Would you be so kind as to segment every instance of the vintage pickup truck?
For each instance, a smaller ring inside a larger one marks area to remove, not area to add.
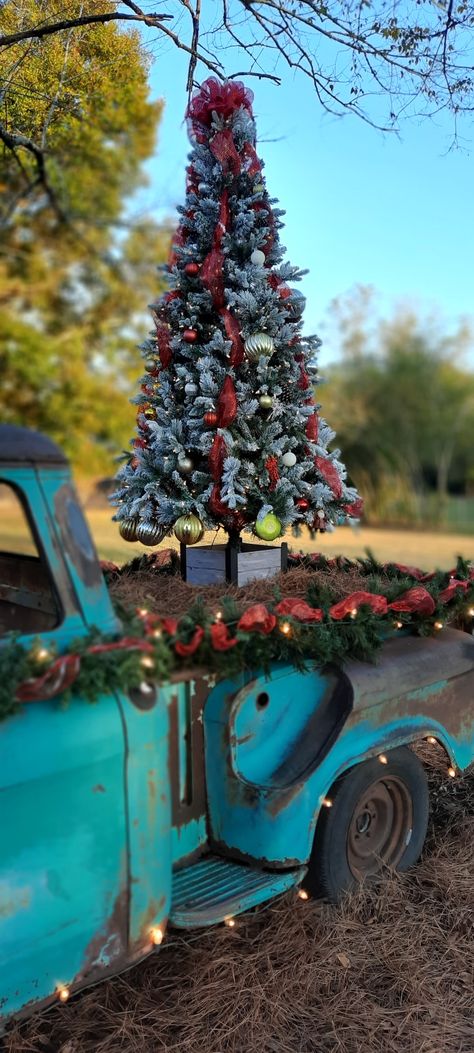
[[[435,640],[408,636],[387,641],[375,666],[349,660],[342,668],[314,668],[304,674],[287,665],[275,665],[267,678],[258,671],[215,683],[203,669],[183,674],[145,694],[106,693],[94,707],[77,698],[65,708],[57,699],[26,704],[0,724],[0,1020],[8,1021],[60,1000],[152,953],[166,937],[168,925],[186,928],[233,921],[233,916],[293,887],[336,898],[355,882],[388,866],[402,870],[415,863],[422,849],[429,812],[425,770],[411,744],[429,737],[442,745],[453,774],[467,769],[474,757],[474,641],[468,634],[447,630]],[[13,542],[0,556],[0,647],[15,629],[26,644],[38,637],[45,647],[63,648],[94,625],[119,635],[121,630],[61,451],[47,437],[4,425],[0,429],[0,490],[16,497],[31,531],[30,550]]]

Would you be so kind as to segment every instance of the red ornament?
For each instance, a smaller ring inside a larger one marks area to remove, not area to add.
[[[220,427],[226,427],[233,422],[237,414],[237,398],[234,383],[232,377],[228,374],[226,377],[217,401],[217,407],[218,423]]]
[[[194,262],[190,262],[185,265],[185,273],[189,276],[196,276],[199,272],[200,268],[198,263]]]
[[[186,329],[183,333],[183,338],[185,342],[190,343],[195,343],[198,337],[198,332],[194,329]]]
[[[209,427],[216,427],[218,419],[216,411],[207,411],[204,415],[203,420],[205,424]]]
[[[298,498],[295,503],[298,508],[302,511],[306,511],[309,507],[309,501],[305,498]]]

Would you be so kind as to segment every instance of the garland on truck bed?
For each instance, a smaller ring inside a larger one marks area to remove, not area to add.
[[[150,692],[152,683],[162,681],[181,668],[200,666],[208,675],[232,677],[245,669],[268,668],[273,661],[286,661],[302,669],[313,663],[341,662],[348,657],[372,661],[384,640],[402,630],[424,636],[438,633],[448,624],[470,632],[474,623],[474,567],[460,558],[453,571],[428,573],[398,564],[378,564],[371,555],[359,560],[291,554],[289,574],[265,583],[266,602],[245,602],[246,589],[229,589],[216,605],[204,602],[212,590],[193,590],[197,594],[188,612],[178,617],[165,616],[150,608],[125,609],[116,582],[128,581],[148,568],[148,579],[163,582],[178,573],[172,557],[166,562],[147,555],[120,569],[110,564],[103,567],[113,589],[124,632],[120,638],[107,636],[94,629],[88,635],[72,642],[67,652],[58,655],[44,645],[44,637],[27,650],[15,636],[0,650],[0,720],[17,712],[22,703],[60,697],[63,704],[76,695],[90,702],[113,690]],[[298,575],[296,590],[300,594],[283,596],[281,589],[292,573]],[[347,582],[362,581],[364,588],[348,591]]]

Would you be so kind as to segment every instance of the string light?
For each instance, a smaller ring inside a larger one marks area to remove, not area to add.
[[[354,620],[357,616],[358,612],[357,608],[353,608],[350,613],[350,617]]]
[[[281,633],[287,636],[291,635],[292,629],[290,623],[287,621],[282,622],[279,627]]]
[[[430,735],[427,739],[427,742],[432,745],[437,744],[437,741],[435,737],[431,736]]]
[[[388,759],[386,755],[384,754],[382,754],[378,756],[378,759],[381,764],[386,765],[388,764]]]
[[[333,801],[329,798],[325,797],[321,802],[323,806],[327,808],[331,808],[333,803]]]
[[[153,685],[150,684],[143,680],[140,684],[139,688],[142,694],[150,694],[154,691]]]
[[[145,656],[141,659],[141,663],[142,667],[146,669],[150,669],[150,670],[154,668],[154,660],[149,656]]]
[[[304,901],[306,901],[309,899],[309,895],[307,891],[304,889],[299,889],[298,894],[298,898],[299,898]]]
[[[69,999],[71,991],[68,987],[64,985],[60,985],[57,989],[57,996],[60,1001],[64,1003]]]
[[[153,630],[153,632],[152,634],[154,638],[159,639],[162,637],[162,630],[157,628],[158,629]]]
[[[215,620],[218,621],[222,620],[223,615],[221,610],[217,610],[215,613]]]
[[[468,614],[470,617],[474,617],[474,608],[472,607],[468,609]]]
[[[450,766],[447,771],[448,776],[451,778],[455,778],[457,773],[456,774],[456,770],[454,767]]]
[[[395,621],[393,624],[395,629],[397,629],[397,630],[402,628],[403,624],[401,621]]]
[[[153,927],[151,930],[150,935],[153,945],[158,946],[163,942],[164,935],[163,930],[159,927]]]
[[[443,622],[437,621],[435,621],[434,626],[434,628],[438,631],[442,630],[443,628]]]
[[[147,608],[139,608],[137,612],[140,617],[143,618],[147,617],[147,616],[149,612]]]
[[[51,658],[51,653],[48,649],[44,647],[37,648],[34,653],[35,660],[42,662],[46,661]]]
[[[229,928],[234,928],[236,923],[234,918],[233,917],[229,917],[224,919],[224,921],[225,925]]]

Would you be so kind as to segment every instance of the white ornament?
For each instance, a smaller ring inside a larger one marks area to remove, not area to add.
[[[283,455],[282,459],[282,463],[287,467],[292,467],[296,464],[297,458],[295,454],[291,451],[289,451]]]
[[[265,262],[265,255],[263,251],[259,249],[254,249],[252,253],[250,258],[252,263],[258,266],[263,266]]]

